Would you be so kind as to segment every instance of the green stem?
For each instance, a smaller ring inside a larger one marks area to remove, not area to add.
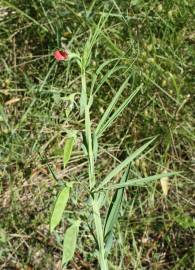
[[[89,111],[89,107],[87,104],[85,107],[85,128],[86,138],[88,149],[87,148],[88,152],[89,168],[89,174],[90,188],[91,191],[95,184],[95,180],[94,163],[94,158],[92,142],[91,128],[91,124]]]
[[[108,270],[108,265],[107,260],[105,256],[105,252],[103,230],[102,222],[100,214],[100,210],[98,206],[97,200],[98,198],[96,194],[95,198],[92,203],[93,207],[93,212],[94,220],[96,231],[97,238],[98,244],[98,259],[100,267],[101,270]]]
[[[84,109],[85,117],[85,133],[87,144],[88,155],[89,169],[89,181],[90,189],[91,191],[95,184],[95,176],[94,159],[93,146],[91,130],[91,123],[90,119],[89,106],[87,105],[86,84],[85,72],[82,72],[81,77],[82,75],[82,90],[80,108],[81,114],[81,116]],[[92,205],[94,221],[96,232],[97,239],[98,243],[98,259],[101,270],[108,270],[108,266],[107,261],[105,254],[105,247],[104,238],[103,227],[101,218],[100,213],[100,208],[98,202],[98,194],[94,194],[96,195],[92,198]]]
[[[80,104],[80,115],[83,116],[85,109],[85,108],[87,104],[87,98],[86,83],[86,77],[85,70],[82,66],[81,69],[81,81],[82,87],[81,91]]]

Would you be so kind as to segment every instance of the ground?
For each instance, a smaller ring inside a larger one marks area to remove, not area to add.
[[[114,123],[105,133],[100,142],[100,151],[96,165],[96,170],[99,180],[121,161],[150,138],[157,135],[156,140],[147,152],[131,164],[131,178],[142,177],[167,171],[179,173],[163,181],[155,181],[143,187],[130,187],[126,189],[119,219],[115,227],[114,245],[109,256],[110,269],[126,270],[135,269],[195,269],[194,227],[195,229],[194,214],[195,144],[195,97],[193,77],[193,62],[195,35],[193,1],[187,0],[144,1],[140,0],[76,1],[52,0],[10,0],[0,2],[0,51],[1,55],[0,68],[0,155],[1,162],[0,181],[0,269],[37,269],[46,270],[61,269],[62,244],[63,234],[71,219],[76,216],[82,220],[76,251],[73,261],[68,264],[67,269],[98,269],[95,253],[95,245],[87,225],[89,217],[86,213],[88,182],[86,160],[82,153],[82,132],[84,128],[83,120],[79,115],[79,100],[81,89],[80,71],[75,61],[55,62],[53,55],[54,50],[67,48],[70,52],[82,54],[90,33],[94,34],[102,17],[105,21],[91,51],[89,64],[86,75],[88,88],[90,89],[93,78],[100,66],[107,61],[113,59],[100,73],[95,85],[95,90],[100,86],[91,109],[92,130],[96,127],[112,98],[126,78],[130,75],[128,87],[124,92],[120,103],[142,84],[142,88]],[[62,222],[52,235],[49,231],[49,222],[53,206],[58,192],[63,184],[72,181],[76,182]],[[67,167],[63,167],[63,147],[69,130],[78,130],[78,139]],[[51,170],[55,172],[57,181],[53,178]],[[107,204],[102,210],[102,216],[106,212]],[[167,182],[170,186],[166,195]],[[112,195],[110,191],[108,198]]]

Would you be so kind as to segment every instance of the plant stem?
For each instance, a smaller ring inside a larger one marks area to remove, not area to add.
[[[81,81],[82,87],[81,91],[80,104],[80,115],[83,116],[85,109],[86,104],[87,106],[87,99],[86,84],[86,79],[85,68],[83,67],[81,67]]]
[[[91,191],[95,184],[94,161],[94,157],[92,143],[91,126],[90,116],[89,111],[89,107],[87,104],[85,107],[85,128],[86,138],[88,149],[87,148],[88,152],[89,170],[89,178],[90,189]]]
[[[94,220],[96,231],[97,238],[98,244],[98,259],[100,267],[101,270],[108,270],[108,267],[107,260],[105,257],[105,253],[104,240],[102,222],[98,205],[97,200],[98,198],[96,194],[95,198],[92,203],[93,205],[93,212]]]
[[[85,132],[87,144],[89,168],[88,173],[89,171],[89,181],[90,189],[91,191],[95,184],[95,176],[94,159],[93,146],[91,130],[91,123],[90,118],[89,107],[87,104],[86,83],[85,73],[83,69],[81,70],[82,84],[82,90],[80,108],[81,116],[84,109],[85,117]],[[108,266],[106,257],[105,256],[104,238],[102,222],[100,214],[100,208],[98,204],[98,194],[95,194],[93,198],[92,199],[92,205],[94,221],[95,226],[98,245],[98,259],[100,267],[101,270],[108,270]]]

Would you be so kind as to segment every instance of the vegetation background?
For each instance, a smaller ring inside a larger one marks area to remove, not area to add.
[[[125,111],[113,126],[105,133],[101,143],[98,167],[99,177],[103,176],[146,140],[149,137],[158,135],[155,145],[148,153],[132,164],[131,175],[145,176],[169,170],[181,172],[179,176],[152,183],[145,188],[133,187],[126,189],[124,201],[116,231],[113,250],[109,257],[110,269],[195,269],[194,222],[195,194],[194,190],[195,168],[195,97],[193,77],[193,62],[195,37],[194,20],[194,0],[166,0],[162,1],[122,0],[93,1],[81,0],[10,0],[0,2],[0,157],[1,161],[0,182],[0,269],[61,269],[62,241],[68,218],[75,215],[87,223],[87,217],[83,209],[86,204],[87,168],[79,140],[75,146],[71,160],[67,168],[63,169],[62,153],[67,130],[72,129],[82,131],[84,122],[79,118],[78,105],[81,87],[80,74],[77,65],[73,62],[56,63],[53,58],[53,51],[64,46],[73,52],[82,52],[91,30],[93,33],[102,14],[109,15],[99,37],[92,50],[90,67],[87,74],[87,84],[91,83],[92,76],[103,62],[110,59],[117,59],[102,71],[97,86],[101,84],[101,78],[115,67],[115,72],[103,84],[98,92],[92,109],[91,118],[95,127],[114,94],[127,76],[132,75],[129,86],[124,94],[124,99],[139,85],[143,82],[143,91],[139,92]],[[50,235],[48,226],[52,208],[59,188],[48,169],[48,165],[53,168],[58,178],[63,182],[77,181],[61,226],[54,235]],[[74,260],[69,264],[68,269],[97,269],[93,241],[86,225],[82,223]],[[167,183],[170,185],[166,193]]]

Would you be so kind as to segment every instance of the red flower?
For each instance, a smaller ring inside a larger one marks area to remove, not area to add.
[[[58,50],[54,52],[54,58],[58,61],[63,61],[67,60],[69,55],[67,51],[64,51]]]

